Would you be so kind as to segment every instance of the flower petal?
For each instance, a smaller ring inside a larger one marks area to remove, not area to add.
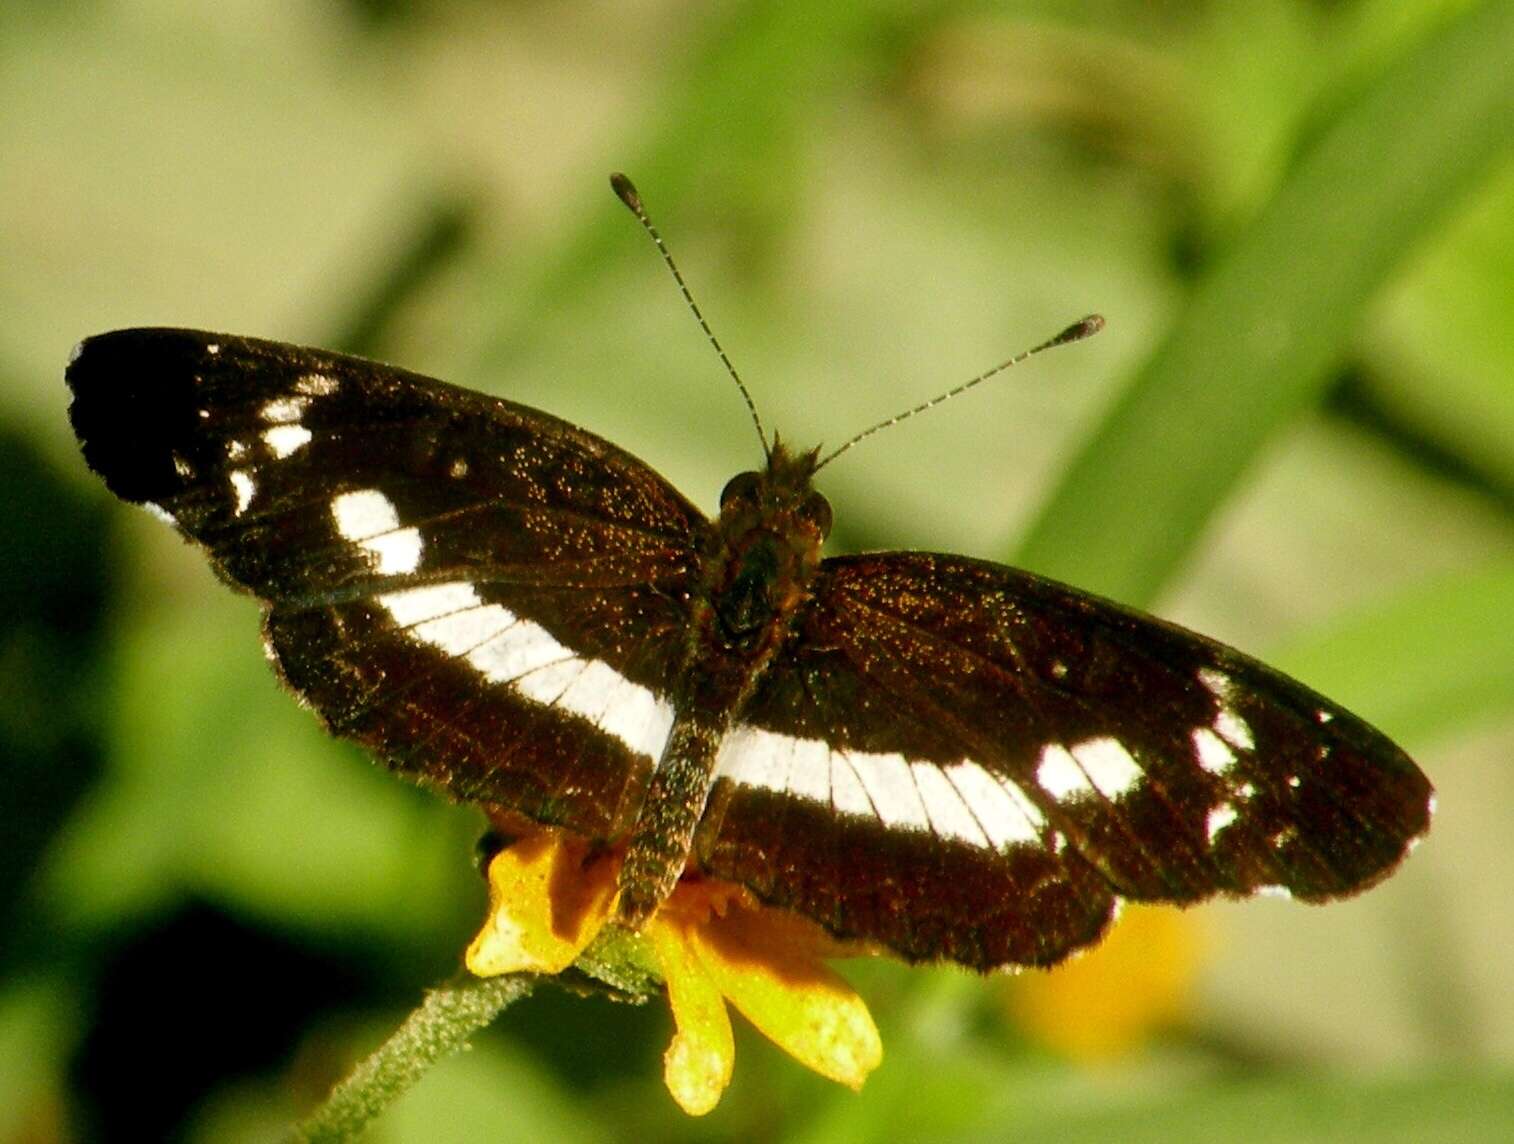
[[[724,996],[767,1037],[812,1070],[857,1090],[882,1058],[881,1040],[866,1005],[843,979],[815,958],[802,938],[804,932],[786,924],[787,916],[773,911],[733,907],[723,916],[713,916],[704,925],[690,928],[690,940],[700,962]]]
[[[724,1000],[691,944],[692,931],[673,921],[654,917],[644,930],[653,943],[661,965],[676,1026],[675,1035],[665,1055],[665,1083],[677,1103],[688,1115],[701,1116],[715,1108],[731,1079],[734,1063],[734,1038]]]
[[[557,973],[567,968],[592,941],[608,917],[615,891],[615,867],[610,861],[591,861],[587,844],[552,832],[524,837],[499,852],[489,863],[490,905],[486,922],[467,950],[464,963],[477,976],[492,976],[510,972]]]

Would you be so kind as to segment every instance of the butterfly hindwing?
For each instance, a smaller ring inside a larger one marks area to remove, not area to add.
[[[1422,773],[1383,735],[1307,688],[1216,642],[1024,572],[967,558],[914,553],[885,553],[825,560],[797,638],[764,678],[722,756],[720,778],[697,850],[707,868],[820,918],[841,934],[879,940],[911,956],[932,958],[943,947],[968,964],[1045,963],[1090,940],[1118,897],[1178,902],[1275,889],[1317,901],[1356,891],[1390,871],[1428,824],[1432,792]],[[920,907],[899,912],[870,872],[848,877],[846,854],[863,845],[900,856],[898,880]],[[958,897],[996,905],[993,913],[958,908]],[[841,872],[815,873],[815,857]]]
[[[125,330],[87,340],[70,365],[71,417],[89,463],[123,499],[154,506],[207,552],[219,572],[266,602],[268,646],[288,682],[333,727],[405,768],[429,775],[462,797],[502,801],[529,815],[601,837],[623,826],[672,715],[663,701],[705,518],[653,471],[597,437],[536,411],[359,359],[258,340],[183,330]]]

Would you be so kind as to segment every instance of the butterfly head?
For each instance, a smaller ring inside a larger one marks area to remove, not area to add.
[[[775,439],[770,450],[766,469],[739,473],[726,484],[720,499],[722,531],[729,536],[757,530],[791,538],[795,548],[812,549],[816,554],[832,527],[832,510],[826,498],[814,489],[812,479],[817,465],[818,449],[794,453]]]
[[[819,566],[821,547],[832,523],[829,503],[812,486],[818,451],[791,453],[775,440],[770,450],[766,469],[741,473],[729,480],[722,494],[720,519],[712,537],[707,589],[718,621],[721,642],[732,648],[753,648],[770,645],[782,626],[781,621],[806,597],[809,584]]]

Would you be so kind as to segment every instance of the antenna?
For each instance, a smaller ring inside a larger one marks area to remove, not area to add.
[[[654,242],[661,256],[676,282],[689,308],[741,394],[760,438],[765,456],[771,457],[771,450],[754,403],[746,387],[703,315],[657,229],[651,220],[634,185],[625,174],[617,172],[610,175],[612,190],[633,213]]]
[[[865,439],[876,433],[945,402],[1037,354],[1050,349],[1082,340],[1100,331],[1105,323],[1102,316],[1093,314],[1069,326],[1052,338],[1014,356],[966,382],[901,413],[888,418],[862,431],[825,456],[815,467],[817,471]]]

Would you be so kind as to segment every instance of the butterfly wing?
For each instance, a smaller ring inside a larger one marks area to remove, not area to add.
[[[72,421],[88,462],[119,497],[155,508],[204,549],[221,576],[262,598],[269,651],[289,685],[336,731],[462,797],[498,803],[596,839],[624,831],[673,716],[664,702],[706,521],[678,492],[637,459],[592,435],[537,411],[361,359],[251,339],[187,330],[121,330],[84,341],[68,369]]]
[[[1351,894],[1389,873],[1428,826],[1433,794],[1426,778],[1402,752],[1375,729],[1294,681],[1214,641],[1028,573],[963,557],[887,553],[825,560],[799,631],[767,674],[721,754],[718,785],[695,851],[706,871],[747,885],[767,901],[802,911],[840,935],[873,940],[916,959],[948,958],[984,969],[1003,964],[1048,964],[1098,937],[1118,898],[1184,903],[1274,889],[1311,901]]]

